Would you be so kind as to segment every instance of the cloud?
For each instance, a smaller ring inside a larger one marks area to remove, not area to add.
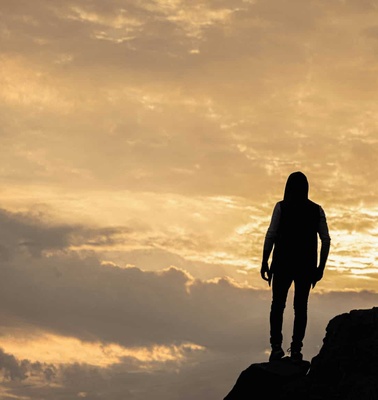
[[[36,257],[34,253],[12,251],[13,256],[4,261],[0,281],[2,297],[1,311],[7,319],[12,318],[19,321],[57,334],[76,337],[86,341],[102,341],[106,343],[117,343],[125,347],[130,347],[192,343],[207,349],[219,349],[228,346],[230,351],[236,351],[250,342],[250,332],[254,324],[262,325],[269,306],[269,292],[242,286],[226,277],[202,281],[175,267],[163,270],[147,271],[134,267],[121,268],[113,264],[102,262],[95,253],[77,253],[69,249],[74,229],[43,228],[26,223],[19,230],[35,232],[34,240],[50,235],[51,242],[47,241],[43,250]],[[8,226],[12,227],[11,223],[8,215]],[[11,230],[3,223],[3,229]],[[330,278],[335,273],[327,272]],[[107,239],[98,244],[108,243]]]
[[[35,257],[41,256],[42,252],[56,252],[68,250],[73,246],[87,246],[91,248],[95,248],[99,246],[110,246],[124,240],[119,238],[130,233],[130,229],[126,227],[85,227],[81,225],[55,224],[47,221],[48,215],[39,214],[35,215],[26,213],[12,213],[2,209],[0,212],[0,222],[2,226],[0,230],[1,245],[0,246],[0,253],[5,261],[12,258],[25,251]]]
[[[372,204],[376,195],[371,188],[376,176],[373,157],[377,122],[375,117],[373,55],[374,42],[365,35],[375,14],[369,4],[302,2],[291,3],[259,2],[212,3],[154,2],[117,2],[82,4],[71,2],[54,6],[42,1],[22,8],[7,2],[3,36],[11,52],[3,52],[2,99],[7,111],[3,127],[7,139],[3,148],[4,178],[38,182],[45,185],[59,184],[72,190],[79,187],[164,192],[192,195],[237,195],[260,201],[269,197],[284,178],[294,169],[307,169],[315,181],[322,182],[322,198],[334,203],[346,183],[345,201],[356,205],[361,199]],[[358,7],[358,17],[351,12]]]
[[[194,343],[203,346],[218,346],[217,342],[228,332],[233,336],[237,335],[229,327],[216,341],[212,339],[221,321],[230,318],[236,308],[241,306],[246,294],[233,301],[226,307],[221,307],[212,301],[205,310],[201,311],[200,304],[208,299],[207,291],[212,292],[216,298],[219,291],[229,297],[237,288],[228,283],[193,286],[188,293],[189,278],[181,271],[174,269],[159,273],[143,272],[136,268],[123,269],[101,266],[95,259],[81,260],[72,256],[65,258],[51,257],[47,260],[31,263],[26,267],[8,266],[2,271],[4,285],[2,289],[4,301],[2,312],[27,323],[64,335],[79,337],[83,340],[92,340],[118,343],[124,346],[147,346],[155,344],[170,344],[187,342],[190,336]],[[216,326],[210,328],[206,322],[210,317]],[[17,293],[15,300],[13,293]]]
[[[30,378],[32,380],[38,377],[44,381],[47,382],[51,381],[55,376],[57,371],[54,365],[50,364],[43,363],[37,362],[31,362],[26,359],[21,360],[17,359],[14,355],[4,352],[3,349],[0,349],[0,370],[2,375],[3,381],[8,382],[6,381],[17,382],[24,381]]]
[[[107,246],[117,235],[117,230],[93,229],[77,225],[58,226],[46,219],[24,214],[15,214],[2,210],[0,229],[11,256],[4,260],[0,269],[1,317],[1,333],[9,338],[2,340],[3,345],[14,346],[26,334],[31,340],[17,350],[17,358],[8,351],[3,351],[0,364],[9,380],[1,385],[8,395],[55,398],[60,395],[69,398],[74,396],[116,400],[128,394],[131,399],[145,396],[155,390],[157,398],[163,397],[167,386],[171,387],[169,397],[186,399],[207,397],[214,400],[228,391],[240,372],[251,363],[266,360],[268,348],[268,320],[270,301],[270,291],[241,285],[226,276],[213,279],[199,279],[192,276],[182,268],[188,267],[207,268],[206,264],[199,264],[161,252],[124,253],[124,264],[138,262],[140,267],[119,267],[115,264],[104,263],[96,253],[69,250],[73,244],[94,242],[96,247]],[[325,276],[326,286],[320,283],[311,295],[309,306],[309,322],[305,345],[306,357],[310,358],[319,351],[328,321],[337,314],[359,308],[369,308],[375,306],[377,294],[371,291],[322,292],[324,287],[335,287],[343,283],[343,273],[327,270]],[[45,362],[34,350],[28,355],[28,346],[50,340],[52,349],[59,345],[64,346],[66,356],[59,362]],[[20,237],[29,237],[42,244],[38,253],[17,251]],[[285,341],[290,342],[293,313],[291,294],[288,300],[284,330]],[[225,199],[217,199],[233,209],[239,204]],[[79,361],[70,363],[70,353],[74,350]],[[163,263],[180,265],[182,269],[175,267],[161,269]],[[8,335],[14,335],[14,344]],[[144,264],[151,271],[143,270]],[[16,383],[21,379],[25,384]]]
[[[13,380],[19,379],[22,380],[26,379],[26,371],[27,369],[25,365],[21,365],[16,359],[13,355],[5,353],[3,350],[0,350],[0,367],[4,375],[4,377]]]
[[[59,397],[68,399],[74,396],[116,400],[127,396],[131,399],[144,398],[154,390],[156,398],[182,399],[202,398],[206,396],[209,400],[214,400],[228,393],[241,371],[252,363],[266,360],[267,355],[263,351],[266,346],[267,336],[258,334],[257,329],[269,316],[260,308],[261,319],[257,319],[252,307],[249,311],[254,322],[248,334],[249,341],[235,347],[235,337],[231,335],[219,348],[210,348],[206,351],[191,352],[188,348],[183,359],[157,363],[146,370],[146,365],[131,358],[124,358],[121,362],[104,368],[81,363],[51,367],[52,375],[38,380],[29,375],[25,381],[28,385],[1,385],[9,388],[11,394],[38,399],[44,396],[53,399]],[[323,295],[312,294],[309,305],[309,322],[305,342],[306,359],[309,359],[319,351],[328,321],[337,314],[359,308],[370,308],[376,301],[376,295],[368,292],[334,293]],[[289,341],[291,336],[292,309],[287,307],[284,332],[285,340]],[[243,327],[235,317],[231,319],[223,319],[223,327],[231,326],[236,331]],[[22,364],[10,356],[16,366]],[[202,303],[202,308],[209,307],[209,302]],[[289,296],[290,304],[293,299]]]

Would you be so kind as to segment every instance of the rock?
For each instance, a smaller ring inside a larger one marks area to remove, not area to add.
[[[311,385],[310,392],[317,392],[320,399],[341,399],[346,400],[354,399],[359,400],[378,399],[378,307],[366,310],[353,310],[347,313],[334,317],[328,324],[322,347],[318,355],[313,358],[308,376]]]
[[[241,373],[235,385],[223,400],[249,400],[262,398],[266,399],[277,398],[283,391],[284,386],[305,376],[309,369],[310,365],[310,361],[293,362],[289,357],[285,357],[277,361],[253,364]]]
[[[292,362],[289,357],[285,357],[281,360],[272,362],[253,364],[241,373],[234,386],[223,400],[295,400],[378,400],[378,307],[365,310],[355,310],[336,316],[328,324],[320,353],[310,361]]]

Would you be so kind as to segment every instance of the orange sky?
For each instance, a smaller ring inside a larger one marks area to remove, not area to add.
[[[314,289],[305,357],[313,357],[320,347],[326,324],[335,314],[359,307],[372,307],[377,303],[378,193],[378,116],[377,112],[378,10],[375,0],[288,1],[266,0],[87,0],[83,1],[3,0],[0,9],[0,257],[3,265],[0,271],[0,346],[12,362],[2,366],[6,378],[0,389],[4,399],[51,399],[96,398],[110,400],[147,398],[153,389],[157,399],[167,399],[165,384],[171,386],[171,400],[220,399],[246,364],[266,358],[270,293],[259,275],[263,240],[275,202],[280,201],[288,174],[301,169],[309,178],[311,199],[322,205],[327,215],[332,243],[325,277]],[[199,376],[203,376],[204,386],[198,385]],[[192,391],[184,390],[192,382]]]

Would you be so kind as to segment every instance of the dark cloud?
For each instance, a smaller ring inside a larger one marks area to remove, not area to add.
[[[14,355],[4,352],[0,347],[0,369],[2,376],[5,381],[24,381],[30,377],[33,376],[39,375],[44,381],[49,382],[55,377],[57,370],[55,366],[51,364],[42,363],[38,362],[32,362],[26,359],[22,360],[18,360]]]
[[[49,215],[36,215],[24,213],[12,213],[2,209],[0,212],[0,254],[5,261],[26,250],[30,254],[36,257],[41,255],[44,251],[63,251],[68,250],[70,246],[88,246],[92,248],[102,246],[109,246],[119,243],[124,243],[125,238],[132,230],[126,227],[85,227],[81,225],[57,224],[52,224],[47,221],[42,222],[43,219],[47,219]]]
[[[2,271],[2,283],[3,312],[20,319],[60,334],[76,336],[84,340],[98,340],[108,342],[115,342],[125,346],[148,346],[156,343],[161,344],[182,343],[191,339],[198,345],[219,346],[228,334],[240,338],[235,343],[248,341],[247,325],[237,333],[230,326],[217,340],[213,340],[222,321],[230,319],[236,309],[241,310],[246,303],[253,303],[254,293],[250,290],[241,291],[226,281],[218,284],[194,285],[188,293],[186,285],[191,281],[182,271],[172,269],[162,273],[143,272],[136,268],[121,269],[114,267],[103,267],[94,259],[83,260],[71,256],[66,258],[51,257],[47,260],[40,260],[38,265],[31,263],[26,267],[7,266]],[[226,299],[229,304],[221,306],[221,299]],[[208,298],[208,290],[215,296],[212,300]],[[214,320],[214,326],[208,326],[208,319]],[[205,301],[210,301],[205,309],[201,305]],[[248,317],[244,323],[251,323]],[[235,293],[241,294],[235,297]]]
[[[19,363],[17,359],[13,355],[5,353],[1,348],[0,350],[0,367],[3,374],[6,379],[15,380],[22,380],[26,379],[27,375],[26,376],[27,369],[25,364]]]
[[[156,398],[189,400],[195,398],[205,398],[212,400],[225,396],[231,388],[242,370],[246,368],[252,363],[267,360],[263,350],[265,341],[263,337],[256,341],[257,328],[262,321],[255,320],[256,315],[251,308],[250,313],[254,318],[253,330],[249,333],[250,344],[234,348],[235,337],[230,336],[228,345],[224,343],[222,348],[195,353],[186,352],[184,361],[170,361],[155,365],[153,369],[146,371],[142,364],[125,358],[118,364],[105,368],[96,367],[83,364],[62,365],[58,367],[52,367],[53,375],[50,379],[51,385],[45,380],[35,385],[29,376],[25,382],[30,381],[29,385],[17,386],[8,386],[11,393],[21,396],[26,395],[33,399],[44,397],[52,399],[69,399],[79,394],[92,399],[108,399],[115,400],[127,398],[134,400],[146,398],[153,392]],[[334,292],[322,295],[314,294],[310,299],[310,309],[308,330],[305,343],[305,350],[310,358],[320,350],[328,321],[334,316],[357,308],[370,308],[376,301],[376,294],[365,292],[340,293]],[[229,324],[236,330],[241,328],[240,321],[234,319],[223,319],[223,329]],[[291,337],[289,322],[284,331],[285,337]],[[13,368],[18,371],[16,366],[21,364],[11,356]],[[292,317],[292,312],[288,306],[287,314],[288,322]],[[228,346],[233,348],[233,352],[228,352]],[[208,307],[208,300],[201,307]],[[261,314],[267,316],[261,309]]]
[[[115,266],[104,266],[95,255],[81,256],[69,251],[42,254],[37,258],[19,254],[4,262],[0,274],[1,312],[24,322],[59,334],[71,336],[90,341],[115,342],[127,347],[177,344],[191,342],[210,349],[227,349],[232,352],[249,345],[251,339],[250,335],[254,325],[265,326],[269,305],[269,292],[239,287],[226,278],[210,281],[202,281],[193,278],[182,270],[173,267],[164,271],[144,271],[136,267],[122,268]],[[255,337],[254,342],[261,340],[264,334],[259,328],[259,337]],[[62,239],[63,251],[65,243]],[[51,234],[58,231],[50,230]]]
[[[203,347],[196,351],[187,348],[177,360],[147,362],[150,373],[145,373],[146,363],[130,356],[120,360],[119,364],[104,368],[80,364],[56,366],[19,360],[3,352],[0,358],[0,366],[11,381],[23,380],[30,385],[5,384],[7,390],[16,395],[27,395],[33,398],[72,398],[74,394],[96,399],[120,399],[127,395],[132,399],[144,398],[154,388],[157,398],[163,398],[167,385],[172,387],[168,398],[200,398],[211,389],[208,399],[216,399],[232,385],[240,371],[253,362],[266,359],[264,352],[268,347],[268,317],[270,302],[270,291],[240,287],[225,277],[206,281],[194,278],[183,270],[173,267],[165,270],[145,271],[136,267],[122,268],[112,265],[103,265],[96,255],[77,254],[66,249],[76,229],[79,235],[87,241],[83,228],[73,226],[62,229],[27,215],[2,212],[2,238],[9,231],[15,239],[8,242],[9,249],[17,244],[17,235],[24,230],[32,237],[43,237],[48,234],[55,239],[45,248],[55,248],[54,253],[41,251],[37,258],[28,252],[21,253],[12,250],[13,256],[4,261],[0,270],[0,300],[2,331],[15,326],[28,332],[40,330],[80,339],[84,342],[109,344],[117,343],[127,348],[140,347],[151,348],[156,345],[175,346],[189,343]],[[305,348],[307,358],[315,355],[321,345],[327,322],[335,315],[358,308],[370,308],[376,304],[377,293],[367,292],[348,292],[312,293],[309,306],[309,325]],[[125,253],[124,263],[135,262],[139,254]],[[328,271],[324,279],[340,279],[340,274]],[[284,329],[285,340],[289,343],[291,335],[289,322]],[[292,319],[291,299],[289,295],[287,311],[288,322]],[[169,260],[183,267],[189,265],[177,257]],[[112,237],[115,232],[106,230],[99,233]]]
[[[0,235],[2,254],[4,260],[8,259],[24,249],[34,255],[40,255],[42,250],[47,249],[61,249],[67,246],[69,243],[68,237],[73,231],[72,227],[64,226],[50,226],[41,224],[37,219],[29,215],[11,213],[4,210],[0,210],[0,222],[1,226]]]

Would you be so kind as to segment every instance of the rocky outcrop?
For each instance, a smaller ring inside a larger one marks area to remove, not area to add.
[[[253,364],[241,373],[233,388],[223,400],[257,400],[261,399],[290,400],[296,399],[307,400],[378,400],[378,307],[365,310],[354,310],[337,316],[329,321],[321,350],[311,361],[293,362],[287,356],[279,361]]]
[[[278,399],[289,385],[297,382],[306,375],[310,366],[310,361],[304,361],[293,363],[289,357],[285,357],[278,361],[274,361],[270,362],[253,364],[241,373],[236,383],[232,389],[223,400],[240,400],[265,399]]]

